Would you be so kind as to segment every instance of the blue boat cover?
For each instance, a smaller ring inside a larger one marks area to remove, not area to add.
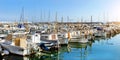
[[[104,30],[100,27],[97,27],[97,30]]]
[[[25,28],[23,24],[18,24],[18,28]]]

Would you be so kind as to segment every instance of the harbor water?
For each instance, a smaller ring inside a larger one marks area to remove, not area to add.
[[[28,57],[24,57],[15,55],[4,56],[3,58],[6,60],[120,60],[120,34],[116,34],[118,35],[114,35],[109,37],[99,37],[94,39],[96,40],[90,41],[89,42],[85,44],[77,43],[70,43],[66,46],[62,46],[58,52],[59,53],[54,53],[50,54],[49,52],[47,55],[47,53],[43,55],[40,55],[36,54]]]

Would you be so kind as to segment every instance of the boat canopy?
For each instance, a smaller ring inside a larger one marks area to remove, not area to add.
[[[22,24],[18,24],[18,28],[24,28],[26,27]]]

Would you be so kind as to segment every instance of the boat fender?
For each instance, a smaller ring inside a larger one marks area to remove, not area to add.
[[[49,45],[53,46],[55,44],[52,43]]]
[[[8,55],[9,55],[9,51],[5,50],[3,50],[3,54]]]

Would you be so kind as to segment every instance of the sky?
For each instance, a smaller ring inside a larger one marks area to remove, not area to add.
[[[63,21],[65,21],[66,23],[66,21],[70,22],[74,21],[76,22],[81,21],[82,18],[84,22],[89,22],[90,20],[91,15],[93,17],[93,21],[101,22],[118,21],[119,21],[120,17],[120,0],[0,0],[0,21],[18,21],[19,23],[20,19],[20,16],[23,15],[24,15],[24,20],[36,22],[43,22],[54,21],[56,20],[55,17],[57,12],[57,20],[57,21],[61,21],[61,17],[63,17]],[[24,14],[22,14],[22,9],[24,6]],[[67,17],[69,17],[69,20],[67,20]],[[50,16],[50,20],[49,18]]]

